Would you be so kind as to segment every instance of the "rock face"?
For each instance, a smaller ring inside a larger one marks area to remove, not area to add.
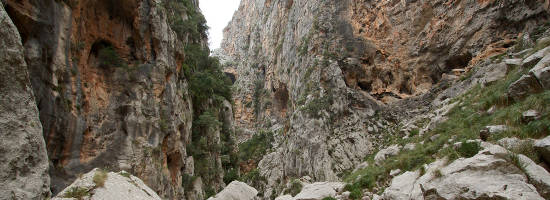
[[[198,12],[191,16],[194,10],[198,10],[198,1],[152,0],[124,0],[120,1],[100,0],[59,1],[55,0],[5,0],[6,10],[22,37],[11,41],[22,41],[24,49],[13,49],[24,53],[42,124],[35,123],[32,129],[40,133],[42,128],[50,163],[51,187],[54,195],[71,183],[80,174],[85,173],[97,167],[128,171],[140,178],[164,199],[196,199],[204,194],[202,189],[197,192],[184,191],[183,177],[194,176],[194,162],[187,148],[193,141],[191,134],[194,111],[189,92],[188,79],[182,69],[184,58],[191,59],[184,51],[184,47],[192,43],[201,46],[206,46],[206,33],[201,28],[203,21],[198,22],[196,34],[188,30],[174,29],[174,23],[197,18]],[[222,173],[218,173],[207,180],[195,180],[195,188],[203,188],[202,183],[219,190],[223,186]],[[213,153],[202,157],[212,161],[211,169],[222,172],[220,154]],[[221,132],[213,130],[208,144],[218,145]],[[33,141],[33,154],[40,153],[40,141]],[[23,60],[8,65],[24,69]],[[31,94],[28,88],[22,87],[17,92]],[[45,161],[34,159],[33,165],[43,165]],[[30,106],[33,99],[19,99]],[[25,119],[32,121],[36,113]],[[4,18],[2,24],[10,20]],[[42,175],[37,171],[34,176]],[[18,167],[24,163],[16,163]],[[47,166],[41,166],[45,171]],[[44,181],[46,189],[48,184]]]
[[[219,193],[213,197],[208,198],[208,200],[253,200],[256,195],[259,194],[257,190],[249,186],[245,183],[237,181],[233,181]]]
[[[0,2],[0,52],[0,95],[0,199],[31,199],[36,200],[45,199],[50,196],[50,179],[48,173],[48,160],[45,143],[42,134],[42,126],[39,119],[38,112],[30,81],[26,63],[24,59],[24,51],[18,31],[4,9],[2,2]]]
[[[470,158],[461,158],[445,166],[445,160],[436,161],[428,166],[425,174],[421,175],[419,171],[411,172],[406,172],[392,180],[391,186],[384,191],[383,199],[489,199],[544,199],[541,193],[538,192],[536,187],[529,183],[532,179],[528,169],[526,174],[505,159],[508,154],[504,148],[496,145],[490,145],[487,149]],[[526,166],[530,167],[540,167],[533,163]],[[521,159],[529,160],[529,158],[522,156]],[[440,171],[437,177],[435,171]]]
[[[248,138],[258,129],[269,129],[276,133],[274,148],[258,165],[261,175],[266,177],[264,197],[279,193],[274,185],[281,185],[295,177],[309,175],[316,181],[338,181],[338,174],[360,163],[365,156],[377,148],[383,138],[382,131],[390,127],[387,120],[382,120],[380,116],[387,114],[386,105],[397,105],[400,99],[413,99],[419,95],[427,94],[415,102],[400,104],[402,110],[410,111],[419,105],[426,105],[432,92],[444,89],[447,83],[457,79],[456,75],[468,71],[472,66],[491,56],[504,53],[506,48],[512,46],[519,33],[533,30],[540,22],[536,19],[546,17],[547,13],[540,1],[529,3],[514,0],[501,3],[493,1],[366,1],[348,0],[338,1],[316,0],[244,0],[226,29],[222,45],[225,71],[235,77],[235,124],[241,131],[236,133],[238,138]],[[495,67],[494,75],[486,80],[486,85],[506,74],[507,66],[503,64]],[[397,119],[407,116],[397,114]]]
[[[161,198],[150,188],[142,181],[138,178],[124,171],[116,173],[103,171],[96,168],[80,177],[62,191],[54,198],[51,200],[72,199],[76,200],[79,197],[84,200],[106,200],[110,199],[125,200],[161,200]],[[98,180],[98,176],[104,176],[105,180]],[[100,181],[104,186],[97,186]],[[76,191],[83,191],[80,195]]]

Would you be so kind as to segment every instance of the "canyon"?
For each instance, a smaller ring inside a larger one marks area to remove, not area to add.
[[[548,0],[340,0],[243,0],[226,28],[220,49],[209,49],[206,21],[201,13],[198,0],[1,0],[0,5],[0,74],[0,143],[0,199],[255,199],[298,200],[365,199],[550,199],[550,46],[550,9]]]

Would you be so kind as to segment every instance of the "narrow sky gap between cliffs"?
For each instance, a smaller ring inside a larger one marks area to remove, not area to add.
[[[223,30],[230,20],[231,20],[234,13],[238,8],[241,0],[199,0],[199,6],[207,21],[207,25],[210,27],[209,31],[209,46],[211,50],[219,48],[221,42],[223,38]]]

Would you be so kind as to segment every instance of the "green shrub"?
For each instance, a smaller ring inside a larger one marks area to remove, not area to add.
[[[211,186],[207,186],[207,188],[205,190],[205,195],[206,195],[205,199],[209,199],[208,198],[213,196],[216,195],[216,191]]]
[[[272,132],[260,131],[260,133],[255,134],[252,138],[247,141],[240,144],[239,147],[239,160],[243,161],[254,160],[259,161],[267,152],[272,146],[272,142],[274,141],[274,137]]]
[[[414,129],[410,131],[410,135],[408,136],[412,137],[418,135],[420,131],[418,130],[420,129]]]
[[[457,150],[458,154],[462,156],[468,158],[472,157],[478,153],[481,148],[479,143],[477,142],[463,142]]]
[[[293,180],[291,183],[289,188],[283,193],[288,194],[295,196],[299,193],[300,193],[303,187],[302,183],[301,182],[297,180]]]
[[[186,58],[183,64],[183,71],[186,78],[188,79],[190,92],[194,103],[195,109],[199,112],[202,110],[203,104],[207,103],[209,98],[218,99],[225,99],[230,100],[232,99],[231,90],[232,81],[222,72],[218,59],[209,56],[209,51],[207,48],[203,48],[199,45],[193,44],[185,47]],[[216,102],[217,105],[221,105],[221,102]],[[216,97],[224,97],[222,98],[214,98]]]
[[[82,200],[84,196],[85,197],[89,195],[89,190],[85,188],[81,187],[72,187],[65,193],[64,197],[67,198],[77,198],[75,199]]]
[[[526,169],[527,165],[521,161],[518,154],[513,153],[509,153],[508,156],[508,160],[514,165],[524,172],[526,171]]]
[[[227,184],[228,184],[235,180],[238,180],[239,178],[237,169],[231,169],[229,170],[228,170],[225,174],[223,178],[224,183]]]
[[[317,98],[311,101],[302,108],[306,113],[312,117],[316,118],[320,118],[321,116],[320,111],[323,110],[327,109],[331,106],[333,102],[333,98],[331,94],[328,94],[320,98]]]
[[[211,131],[222,125],[222,123],[218,121],[217,117],[211,112],[213,111],[205,111],[199,116],[197,120],[195,120],[194,124],[198,125],[200,127]]]
[[[208,26],[206,25],[206,21],[202,13],[198,11],[190,0],[167,0],[163,2],[163,5],[167,11],[168,21],[171,28],[176,34],[180,40],[185,40],[187,35],[192,42],[198,43],[202,38],[206,38],[207,34]],[[183,19],[182,16],[187,16],[186,20]]]
[[[196,179],[196,177],[194,176],[188,175],[190,174],[183,173],[182,176],[182,187],[183,187],[185,191],[189,191],[193,190],[193,183]]]
[[[436,169],[434,172],[434,176],[437,178],[439,178],[443,176],[443,175],[440,169]]]
[[[355,189],[350,190],[349,198],[352,199],[361,199],[362,196],[363,198],[363,192],[361,192],[361,189],[357,188],[353,188]]]
[[[99,66],[104,68],[123,67],[127,67],[127,65],[125,61],[121,58],[119,56],[115,50],[112,46],[108,46],[110,47],[101,48],[103,49],[99,50],[98,55]]]
[[[257,186],[267,182],[267,179],[263,176],[260,173],[258,169],[255,169],[243,175],[239,180],[243,182],[250,183],[250,185],[255,186]]]

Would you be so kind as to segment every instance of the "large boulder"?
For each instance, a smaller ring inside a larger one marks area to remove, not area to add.
[[[541,85],[545,90],[549,90],[550,88],[550,54],[548,54],[533,67],[530,71],[531,74],[536,77],[539,82]]]
[[[258,191],[254,188],[249,186],[245,183],[237,181],[233,181],[219,193],[213,197],[211,197],[207,200],[252,200],[258,193]]]
[[[346,183],[338,182],[316,182],[314,183],[305,185],[302,189],[297,195],[293,197],[290,195],[285,195],[275,198],[275,200],[321,200],[327,197],[336,197],[343,189]]]
[[[515,137],[508,138],[509,137],[505,138],[499,139],[497,143],[501,146],[509,150],[512,150],[521,148],[523,146],[529,145],[533,145],[533,141],[532,139],[528,139],[522,140]]]
[[[508,66],[506,63],[502,62],[503,63],[494,64],[488,65],[490,66],[485,67],[486,72],[485,72],[483,77],[480,80],[481,84],[485,86],[493,83],[504,78],[505,78],[506,75],[508,71]]]
[[[550,174],[542,167],[536,164],[536,163],[526,156],[520,154],[518,157],[519,163],[520,161],[522,166],[523,164],[523,169],[522,169],[527,176],[530,183],[534,185],[537,189],[541,196],[542,196],[546,199],[550,199]]]
[[[550,136],[547,137],[539,140],[537,140],[534,144],[534,146],[537,151],[543,158],[546,162],[546,163],[550,163]]]
[[[50,195],[50,179],[48,173],[48,158],[42,132],[42,127],[30,82],[26,63],[24,59],[21,39],[17,30],[0,1],[0,99],[0,199],[47,199]]]
[[[123,171],[116,173],[103,171],[97,168],[96,168],[91,171],[83,175],[62,191],[54,198],[51,200],[66,200],[70,199],[89,200],[159,200],[162,199],[140,179]]]
[[[524,172],[515,165],[507,160],[509,154],[507,150],[499,146],[484,143],[485,150],[481,151],[476,155],[470,158],[461,158],[453,162],[446,166],[444,160],[439,160],[429,165],[424,175],[420,175],[419,171],[413,172],[406,172],[392,180],[390,187],[386,189],[383,195],[384,199],[541,199],[546,198],[541,195],[544,187],[546,176],[540,169],[528,162],[528,158],[520,155],[520,160],[525,162],[528,170]],[[530,184],[530,180],[535,180],[539,186],[536,187]],[[535,174],[540,174],[540,178],[531,178]]]
[[[294,198],[296,200],[321,200],[326,197],[335,197],[338,192],[342,190],[345,185],[345,183],[339,182],[319,182],[310,184],[304,186],[301,192],[297,194]]]
[[[542,87],[535,76],[531,74],[526,74],[521,77],[510,85],[507,92],[507,96],[517,101],[518,101],[524,98],[530,94],[541,92],[543,89]]]
[[[545,47],[547,48],[542,49],[531,55],[523,60],[522,65],[524,68],[530,67],[536,64],[544,57],[549,54],[550,54],[550,47]]]

